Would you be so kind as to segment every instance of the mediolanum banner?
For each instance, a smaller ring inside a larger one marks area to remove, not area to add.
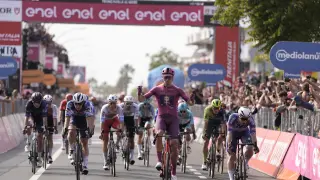
[[[0,21],[18,22],[21,22],[22,20],[22,1],[4,1],[0,0]]]
[[[21,26],[21,22],[1,22],[0,20],[0,45],[21,45],[21,31],[22,27]]]

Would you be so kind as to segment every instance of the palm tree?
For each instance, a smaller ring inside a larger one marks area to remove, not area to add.
[[[135,70],[132,66],[133,65],[127,64],[125,64],[125,66],[124,64],[120,70],[120,77],[118,81],[117,86],[120,90],[122,90],[126,93],[127,93],[128,85],[131,83],[133,74],[134,74]]]

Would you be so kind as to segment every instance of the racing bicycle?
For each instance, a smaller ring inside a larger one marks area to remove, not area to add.
[[[162,165],[161,169],[156,169],[159,171],[161,171],[160,176],[164,180],[170,180],[171,178],[171,168],[170,164],[171,160],[171,149],[170,140],[171,136],[165,133],[165,134],[161,136],[161,135],[156,134],[155,137],[154,141],[153,139],[153,144],[155,144],[157,139],[161,137],[164,137],[165,139],[165,147],[162,153]]]
[[[144,128],[143,143],[143,153],[144,165],[148,167],[149,167],[149,160],[150,152],[151,146],[150,148],[151,143],[150,138],[148,135],[149,128],[150,129],[154,127],[150,127],[148,128]]]
[[[236,155],[237,159],[235,163],[236,163],[236,167],[234,175],[235,180],[246,180],[248,176],[247,177],[246,161],[243,150],[244,146],[248,146],[255,145],[252,143],[240,143],[240,140],[237,140],[237,153]]]
[[[82,129],[76,128],[76,143],[74,155],[74,163],[76,175],[77,180],[80,180],[80,172],[84,171],[83,170],[82,164],[83,160],[83,157],[82,146],[80,132],[82,131],[86,131],[87,134],[87,129]]]
[[[126,127],[125,137],[123,138],[122,145],[122,155],[124,162],[124,168],[127,170],[129,170],[130,162],[130,156],[131,144],[129,138],[129,136],[132,132],[134,135],[134,132],[136,128],[134,127]]]
[[[119,132],[122,130],[111,130],[111,126],[110,128],[109,133],[108,151],[108,161],[110,162],[108,162],[111,175],[113,175],[114,178],[116,175],[116,168],[115,163],[117,158],[116,153],[116,146],[114,141],[113,134],[115,132]]]
[[[181,137],[182,139],[182,146],[180,151],[181,163],[181,172],[185,173],[186,172],[187,158],[187,144],[186,135],[192,134],[194,132],[180,132],[180,134],[179,135],[183,137]]]

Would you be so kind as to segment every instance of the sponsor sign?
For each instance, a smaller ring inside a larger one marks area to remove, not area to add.
[[[291,72],[285,71],[284,74],[284,78],[299,79],[301,77],[301,73],[299,72],[293,72],[289,71]]]
[[[218,64],[192,64],[188,69],[188,77],[193,81],[200,81],[208,83],[215,83],[219,81],[224,79],[226,74],[226,70],[225,69],[222,65]]]
[[[75,3],[49,2],[43,2],[23,1],[23,21],[51,22],[56,23],[79,23],[102,24],[136,25],[166,25],[199,26],[204,26],[204,21],[203,6],[192,5],[188,6],[182,5],[153,5],[121,4]]]
[[[20,1],[0,1],[0,21],[15,22],[21,22],[22,20],[22,2]],[[2,26],[1,27],[2,29]]]
[[[21,22],[0,22],[0,45],[21,45],[21,33],[22,29]]]
[[[282,42],[278,42],[271,48],[270,53],[270,59],[273,65],[277,68],[282,70],[294,72],[309,71],[320,71],[320,43],[298,42],[280,41]]]
[[[74,78],[75,83],[85,83],[86,81],[86,67],[84,66],[69,66],[69,75]]]
[[[16,46],[4,45],[0,45],[0,56],[7,56],[20,57],[18,58],[22,57],[22,46]]]
[[[48,69],[53,69],[53,61],[54,55],[52,54],[47,54],[45,58],[45,68]]]
[[[2,56],[0,58],[0,77],[4,77],[9,76],[15,74],[18,67],[17,61],[12,57],[8,57]]]
[[[39,62],[40,56],[40,45],[38,44],[29,44],[28,47],[28,61],[37,62]]]
[[[215,55],[214,61],[215,59],[215,64],[219,64],[223,65],[226,70],[226,75],[224,83],[226,85],[231,86],[231,84],[235,83],[237,77],[239,73],[239,47],[240,49],[239,42],[239,27],[229,27],[219,26],[215,28],[215,51],[214,55]]]
[[[64,71],[64,64],[62,63],[58,63],[57,68],[57,74],[62,75],[63,75]]]

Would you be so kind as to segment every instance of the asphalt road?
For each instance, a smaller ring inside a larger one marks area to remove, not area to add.
[[[76,179],[74,168],[70,165],[66,154],[61,149],[61,135],[55,135],[54,139],[53,164],[49,166],[47,170],[40,168],[35,175],[32,174],[30,165],[27,159],[27,155],[24,151],[24,143],[12,150],[6,153],[0,155],[0,180],[65,180]],[[129,171],[125,170],[122,162],[119,156],[116,167],[117,175],[115,179],[122,180],[130,180],[134,179],[147,180],[160,180],[159,173],[154,167],[156,162],[155,147],[152,147],[150,158],[150,167],[143,166],[143,161],[136,160],[135,165],[131,166]],[[105,171],[102,169],[103,161],[101,149],[101,143],[97,136],[98,132],[92,139],[92,143],[89,147],[90,151],[88,169],[89,167],[89,174],[80,176],[82,180],[105,180],[115,178],[110,175],[110,171]],[[179,165],[177,168],[177,176],[179,180],[184,180],[207,179],[207,172],[201,170],[201,154],[202,148],[200,144],[194,142],[191,146],[192,150],[188,157],[188,166],[186,174],[181,173]],[[261,180],[274,179],[252,169],[249,170],[249,179]],[[223,180],[228,179],[228,173],[221,174],[217,173],[215,179]],[[96,126],[96,129],[101,129]]]

